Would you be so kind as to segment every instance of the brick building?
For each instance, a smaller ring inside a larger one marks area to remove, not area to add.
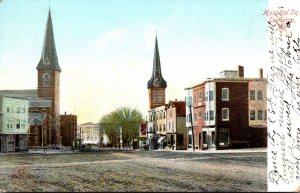
[[[194,142],[197,149],[217,148],[218,149],[224,148],[245,147],[266,147],[267,131],[266,118],[267,114],[266,107],[266,80],[263,76],[262,69],[260,69],[258,78],[244,78],[244,66],[238,66],[238,71],[226,70],[220,73],[221,78],[208,79],[199,84],[185,90],[193,90],[193,94],[189,93],[186,97],[192,100],[192,117],[194,132]],[[193,138],[189,137],[189,144],[192,144],[191,139]]]
[[[36,99],[31,99],[29,102],[29,117],[28,122],[29,126],[28,133],[28,147],[31,148],[43,148],[47,146],[50,142],[49,134],[50,132],[50,123],[49,119],[52,100],[40,99],[34,98]]]
[[[77,137],[77,116],[72,114],[68,115],[65,113],[64,115],[60,115],[60,119],[61,135],[62,137],[61,142],[63,146],[73,146],[73,142],[74,140],[74,144]]]
[[[49,132],[47,137],[49,140],[49,146],[61,144],[60,123],[60,75],[61,69],[59,65],[56,50],[54,37],[53,28],[50,9],[49,9],[44,41],[43,48],[40,60],[36,68],[38,73],[38,78],[37,97],[41,99],[48,99],[52,101],[50,110],[49,119],[50,123],[49,124]]]

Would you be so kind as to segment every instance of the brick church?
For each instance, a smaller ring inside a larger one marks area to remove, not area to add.
[[[61,69],[58,60],[55,43],[50,9],[49,9],[41,57],[36,68],[37,72],[37,89],[23,90],[0,90],[0,95],[25,97],[29,99],[28,114],[28,138],[27,144],[29,148],[40,147],[55,148],[60,145],[71,144],[75,138],[73,134],[70,139],[71,135],[65,136],[64,133],[74,133],[77,128],[77,115],[60,115],[60,77]],[[61,127],[61,118],[63,123]],[[71,122],[66,120],[72,120]],[[67,131],[72,129],[73,131]]]

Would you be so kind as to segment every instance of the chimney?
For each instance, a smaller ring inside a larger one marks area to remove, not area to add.
[[[263,69],[261,67],[259,70],[259,78],[263,78]]]
[[[238,65],[238,72],[239,78],[244,78],[244,67],[240,65]]]
[[[175,102],[177,102],[177,99],[175,99]]]
[[[65,114],[66,116],[66,112],[65,110]]]

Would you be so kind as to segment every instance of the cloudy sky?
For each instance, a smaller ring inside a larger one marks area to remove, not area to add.
[[[184,88],[197,84],[209,77],[217,77],[222,70],[236,70],[238,65],[245,66],[245,77],[258,77],[258,68],[265,68],[267,61],[266,54],[266,43],[267,31],[266,18],[263,14],[268,2],[264,0],[170,0],[63,0],[3,0],[0,5],[0,89],[35,89],[37,85],[37,73],[36,68],[41,55],[49,5],[50,3],[57,52],[61,70],[61,113],[65,112],[78,115],[78,124],[89,121],[98,122],[101,116],[121,106],[129,106],[137,108],[145,115],[148,109],[148,97],[147,82],[151,77],[155,38],[157,32],[163,77],[167,81],[166,100],[184,100],[185,94]]]

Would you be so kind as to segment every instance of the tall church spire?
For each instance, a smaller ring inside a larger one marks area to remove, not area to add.
[[[158,46],[157,36],[156,34],[155,45],[154,56],[153,63],[153,67],[152,76],[150,80],[148,82],[148,86],[147,84],[148,89],[151,88],[157,87],[158,88],[165,88],[167,87],[167,83],[166,82],[162,76],[160,61],[159,51]]]
[[[60,72],[61,72],[61,69],[59,65],[56,50],[52,23],[51,14],[50,8],[49,6],[48,18],[45,33],[43,48],[41,58],[37,67],[38,70],[42,70],[40,69],[47,70],[56,70]]]

